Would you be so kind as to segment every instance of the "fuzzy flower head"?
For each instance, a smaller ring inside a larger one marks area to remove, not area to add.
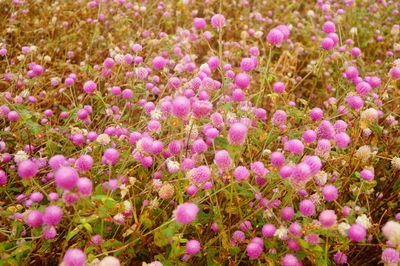
[[[211,176],[211,171],[209,167],[205,165],[194,168],[188,173],[190,179],[192,183],[197,184],[202,184],[210,180]]]
[[[215,153],[214,161],[215,163],[221,171],[226,171],[230,169],[233,163],[231,158],[229,154],[226,150],[220,150]]]
[[[216,14],[212,16],[211,20],[211,24],[213,28],[221,28],[225,26],[226,25],[226,21],[224,16],[220,14]]]
[[[233,145],[241,145],[245,142],[248,130],[246,126],[244,124],[240,123],[234,123],[230,128],[228,132],[228,142]]]
[[[182,204],[181,204],[175,209],[174,214],[174,218],[178,223],[187,224],[193,222],[196,218],[199,211],[199,209],[197,205],[193,203],[184,203]]]

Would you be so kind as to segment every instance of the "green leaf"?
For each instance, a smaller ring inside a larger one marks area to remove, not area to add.
[[[93,231],[92,226],[88,223],[84,223],[82,224],[83,226],[89,233],[93,233]]]
[[[66,237],[66,241],[69,241],[71,239],[81,231],[82,225],[78,225],[77,227],[68,233]]]

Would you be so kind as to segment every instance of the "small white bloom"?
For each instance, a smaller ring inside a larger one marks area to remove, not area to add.
[[[358,216],[356,220],[356,223],[362,226],[367,229],[369,229],[372,225],[368,217],[364,214],[363,214],[359,216]]]
[[[274,235],[275,236],[276,236],[281,239],[286,239],[287,237],[288,231],[286,227],[282,226],[280,226],[276,231]]]
[[[111,140],[108,134],[100,134],[97,138],[97,140],[96,141],[101,144],[104,145],[105,145],[109,143],[110,143]]]
[[[20,151],[16,151],[18,152],[14,155],[14,161],[17,163],[19,163],[28,159],[29,157],[27,153],[25,151],[21,150]]]
[[[314,177],[316,183],[321,186],[326,184],[328,176],[328,174],[324,171],[319,171]]]
[[[350,225],[348,223],[344,222],[338,224],[338,229],[339,233],[343,236],[347,236],[348,230],[350,227]]]

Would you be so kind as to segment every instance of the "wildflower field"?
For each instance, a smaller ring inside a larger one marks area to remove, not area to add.
[[[279,265],[288,266],[311,265],[382,265],[395,266],[400,264],[400,26],[400,0],[46,0],[0,0],[0,265],[116,266],[121,265]]]

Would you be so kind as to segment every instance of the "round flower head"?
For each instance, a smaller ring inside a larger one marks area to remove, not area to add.
[[[339,251],[334,255],[334,259],[337,264],[342,265],[347,263],[347,255]]]
[[[300,266],[301,264],[297,258],[294,255],[290,254],[286,254],[282,259],[282,265],[285,266]]]
[[[330,50],[334,47],[335,43],[334,42],[331,38],[327,37],[323,39],[322,39],[321,43],[321,47],[326,50]]]
[[[322,163],[319,157],[317,156],[305,156],[303,160],[303,163],[307,164],[310,168],[311,172],[311,175],[314,175],[318,173],[322,167]]]
[[[238,242],[242,242],[244,241],[246,237],[245,238],[245,233],[241,231],[235,231],[232,235],[232,240],[234,243]]]
[[[400,256],[398,252],[395,249],[391,248],[386,248],[382,253],[382,260],[387,263],[390,264],[397,265],[398,262],[400,262]]]
[[[82,172],[87,171],[93,166],[93,158],[89,155],[83,155],[77,159],[75,163],[75,167],[80,171]]]
[[[220,28],[225,26],[226,24],[225,17],[223,15],[219,14],[216,14],[212,16],[211,20],[211,24],[213,28]]]
[[[119,154],[118,150],[117,150],[113,148],[109,148],[105,150],[103,155],[102,158],[103,163],[107,164],[108,165],[114,165],[117,161],[118,157],[119,159]]]
[[[337,199],[338,197],[338,190],[335,186],[331,185],[327,185],[323,187],[322,193],[324,197],[327,201],[333,201]]]
[[[229,154],[226,150],[220,150],[215,153],[215,156],[214,161],[218,167],[220,171],[225,171],[229,170],[232,164],[232,160]]]
[[[183,203],[178,206],[174,212],[174,215],[175,219],[178,223],[187,224],[193,222],[196,218],[199,211],[199,209],[197,205],[193,203]]]
[[[160,198],[163,199],[167,199],[172,198],[175,192],[175,190],[173,186],[171,184],[167,183],[162,185],[158,192]]]
[[[244,144],[246,139],[248,128],[244,124],[240,123],[234,123],[230,128],[228,132],[228,142],[233,145],[240,145]]]
[[[202,153],[206,151],[208,147],[206,143],[205,143],[203,139],[200,138],[200,139],[195,140],[192,145],[192,152],[196,154],[197,153]]]
[[[32,227],[40,227],[43,223],[43,215],[40,211],[36,210],[33,210],[29,212],[25,218],[25,223]]]
[[[77,184],[78,192],[82,194],[87,196],[91,195],[93,187],[93,183],[92,182],[89,178],[83,177],[78,179]]]
[[[267,40],[270,44],[275,45],[280,45],[284,39],[284,34],[278,29],[274,28],[269,32],[267,36]]]
[[[274,113],[272,121],[273,123],[273,124],[278,126],[283,125],[286,121],[287,117],[286,112],[281,110],[278,110]]]
[[[315,141],[317,137],[317,135],[315,131],[313,130],[307,130],[303,133],[302,138],[306,143],[311,143]]]
[[[356,85],[356,90],[359,95],[364,96],[368,94],[370,92],[371,88],[370,84],[366,82],[361,82]]]
[[[358,70],[357,68],[353,66],[350,66],[346,68],[345,73],[347,78],[349,79],[353,79],[357,77],[358,77],[359,73],[358,74]]]
[[[344,133],[346,130],[348,126],[348,125],[345,121],[341,120],[337,120],[334,124],[334,127],[337,133]]]
[[[323,120],[318,127],[317,131],[317,135],[319,138],[326,139],[330,139],[334,138],[335,133],[335,129],[333,125],[329,121],[325,120]]]
[[[246,252],[249,257],[254,259],[258,258],[261,254],[263,249],[263,247],[257,243],[253,242],[251,242],[247,245],[246,250]]]
[[[19,114],[15,111],[10,111],[7,115],[8,120],[12,122],[14,122],[18,120],[19,118]]]
[[[298,237],[302,236],[303,232],[302,234],[302,227],[299,223],[295,222],[296,223],[292,223],[289,227],[289,229],[288,227],[290,233],[297,237]]]
[[[202,184],[210,180],[211,176],[211,171],[209,167],[204,165],[193,169],[190,172],[190,179],[193,183],[198,184]]]
[[[240,181],[247,180],[249,178],[250,174],[247,168],[243,166],[239,166],[234,170],[233,175],[234,177],[237,182],[242,182]]]
[[[308,217],[308,216],[312,216],[315,212],[315,207],[314,203],[310,200],[306,200],[308,199],[300,201],[299,210],[301,214]]]
[[[103,258],[98,265],[99,266],[120,266],[120,260],[115,257],[111,256],[107,256]]]
[[[300,154],[302,153],[304,149],[304,145],[300,140],[296,139],[294,139],[287,141],[285,144],[285,149],[286,149],[292,153],[295,154]]]
[[[31,160],[24,160],[18,164],[18,170],[17,168],[18,175],[22,178],[31,178],[35,176],[38,172],[38,168],[36,164]]]
[[[372,122],[378,119],[379,115],[378,111],[377,110],[373,108],[368,108],[370,109],[367,109],[362,112],[360,117],[362,121],[369,122],[367,123]]]
[[[183,96],[179,96],[175,98],[172,103],[172,111],[173,115],[177,117],[182,119],[187,117],[189,114],[191,109],[191,105],[189,99]]]
[[[361,97],[357,96],[348,96],[347,95],[346,100],[350,107],[351,107],[355,109],[361,109],[359,108],[363,107],[364,103],[363,99]]]
[[[299,163],[293,170],[291,177],[293,180],[298,181],[304,181],[311,177],[311,169],[309,165],[305,163]]]
[[[271,153],[270,157],[272,165],[274,165],[276,167],[280,167],[284,165],[285,161],[285,156],[280,152],[274,152],[272,153]]]
[[[203,29],[207,26],[206,21],[202,18],[194,18],[193,23],[195,28],[198,29]]]
[[[383,226],[382,231],[383,234],[391,243],[399,245],[400,243],[400,223],[398,222],[393,221],[389,221]]]
[[[7,182],[7,178],[8,180],[6,173],[2,170],[0,170],[0,185],[5,185]]]
[[[264,225],[263,225],[262,229],[262,233],[264,237],[273,237],[276,231],[276,227],[272,224],[266,224]]]
[[[348,146],[351,140],[347,133],[342,132],[335,135],[334,138],[336,145],[340,148],[344,148]]]
[[[323,113],[322,109],[318,108],[313,108],[310,112],[310,118],[313,120],[318,120],[322,118],[323,117]]]
[[[371,171],[367,169],[365,169],[361,171],[360,174],[361,178],[363,178],[365,180],[369,181],[374,179],[374,173]]]
[[[196,240],[191,240],[186,243],[186,253],[190,255],[194,255],[198,253],[200,251],[201,247],[200,242]]]
[[[166,60],[162,57],[160,56],[156,56],[153,60],[152,62],[153,68],[159,70],[159,69],[163,69],[166,65],[167,64]]]
[[[57,187],[62,189],[69,190],[73,189],[79,178],[78,174],[74,168],[70,167],[62,167],[57,170],[55,174],[55,180]]]
[[[63,211],[62,210],[59,206],[55,205],[51,205],[46,208],[43,217],[43,222],[48,225],[56,225],[60,222],[63,215]]]
[[[244,71],[251,71],[255,66],[254,62],[252,58],[243,58],[240,64],[240,68]]]
[[[251,164],[251,169],[257,177],[264,177],[269,171],[270,170],[266,169],[263,163],[259,161],[257,161]]]
[[[82,266],[85,264],[86,260],[86,256],[83,251],[79,249],[73,248],[74,249],[69,249],[65,254],[63,260],[63,264],[66,266]]]
[[[391,68],[389,72],[389,74],[391,78],[396,80],[399,79],[400,79],[400,67],[395,66]]]
[[[358,224],[354,224],[349,228],[348,233],[348,235],[351,240],[359,242],[363,240],[366,236],[366,229],[362,226]]]
[[[290,220],[294,218],[294,212],[293,208],[289,207],[284,207],[281,211],[281,217],[285,220]]]
[[[273,90],[277,93],[281,93],[285,91],[285,84],[282,82],[275,82],[273,85]]]
[[[335,24],[333,23],[334,22],[328,21],[324,23],[323,26],[323,31],[326,33],[330,33],[335,32],[336,28],[335,30]]]
[[[242,73],[238,73],[235,78],[235,85],[240,88],[242,89],[248,87],[250,84],[250,76],[247,74],[243,72]]]
[[[217,69],[220,65],[220,61],[218,57],[216,56],[211,56],[208,61],[207,63],[211,70],[212,69]]]
[[[213,106],[211,102],[207,101],[195,101],[192,105],[192,111],[194,115],[196,118],[200,118],[208,116],[211,112],[213,108]]]
[[[330,227],[336,224],[337,217],[334,211],[332,210],[325,210],[321,212],[319,216],[319,220],[322,226],[326,227]]]
[[[42,232],[43,238],[47,239],[51,239],[55,238],[55,237],[57,234],[57,232],[54,226],[44,226],[43,229],[43,234]]]
[[[83,90],[87,93],[90,94],[94,94],[92,93],[96,90],[97,86],[95,82],[94,84],[94,82],[90,80],[90,81],[85,82],[83,86]]]
[[[286,178],[291,176],[294,170],[294,167],[290,165],[283,165],[285,166],[281,167],[280,172],[279,170],[280,175],[282,178]]]

